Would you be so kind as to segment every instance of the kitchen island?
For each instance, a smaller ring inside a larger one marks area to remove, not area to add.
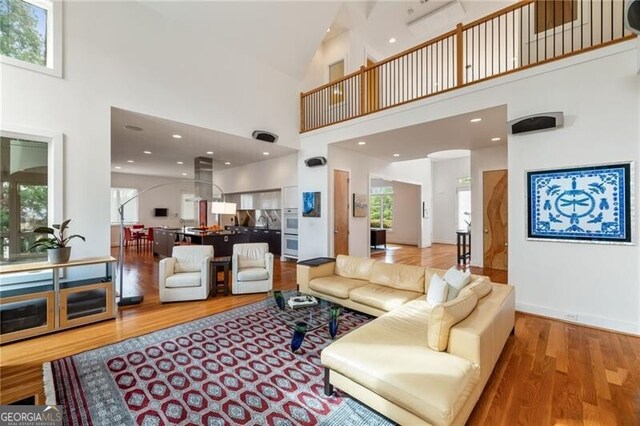
[[[154,233],[154,254],[163,257],[170,257],[173,247],[177,241],[181,241],[186,238],[192,244],[214,246],[214,257],[231,256],[233,252],[233,244],[265,242],[269,244],[269,251],[278,257],[281,253],[281,231],[278,229],[269,229],[253,227],[230,227],[224,231],[219,231],[215,232],[207,231],[199,231],[188,228],[184,231],[181,229],[157,229]]]

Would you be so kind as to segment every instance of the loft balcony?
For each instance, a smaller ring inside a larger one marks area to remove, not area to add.
[[[625,26],[625,13],[624,2],[619,0],[524,0],[468,24],[458,24],[455,29],[398,54],[305,93],[301,93],[300,133],[328,126],[509,74],[636,37]]]

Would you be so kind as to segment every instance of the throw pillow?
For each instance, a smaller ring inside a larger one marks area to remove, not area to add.
[[[449,287],[447,301],[450,301],[456,298],[462,288],[469,284],[471,280],[471,276],[470,272],[463,272],[456,269],[456,267],[452,267],[445,273],[444,278]]]
[[[430,283],[426,298],[428,304],[432,307],[441,304],[445,302],[447,298],[448,286],[446,282],[437,274],[433,274]]]
[[[491,283],[488,277],[482,277],[477,279],[473,282],[462,289],[459,294],[459,298],[464,293],[471,291],[475,293],[478,299],[481,299],[487,295],[491,292],[493,288]]]
[[[469,291],[452,301],[441,304],[433,308],[429,314],[427,343],[430,348],[437,351],[444,351],[447,349],[449,338],[451,328],[469,316],[475,308],[478,300],[476,295],[473,291]]]

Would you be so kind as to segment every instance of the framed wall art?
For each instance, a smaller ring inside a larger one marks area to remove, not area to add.
[[[353,217],[368,217],[368,211],[369,197],[365,194],[359,194],[353,193]]]
[[[303,207],[302,216],[307,217],[321,217],[321,192],[302,192],[303,203]]]
[[[632,244],[631,203],[631,163],[618,164],[536,171],[527,171],[527,201],[528,223],[527,238],[535,240],[557,240],[579,242]]]

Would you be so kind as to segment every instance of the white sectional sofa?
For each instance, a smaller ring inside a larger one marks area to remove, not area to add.
[[[491,283],[487,277],[472,275],[470,283],[453,299],[435,307],[429,305],[425,297],[433,274],[444,275],[444,270],[397,264],[389,264],[369,259],[339,255],[335,262],[313,267],[298,265],[297,276],[300,291],[378,317],[369,323],[338,339],[322,351],[321,359],[325,369],[326,392],[334,385],[394,421],[404,425],[463,425],[469,417],[487,382],[514,325],[515,317],[515,294],[513,286]]]

